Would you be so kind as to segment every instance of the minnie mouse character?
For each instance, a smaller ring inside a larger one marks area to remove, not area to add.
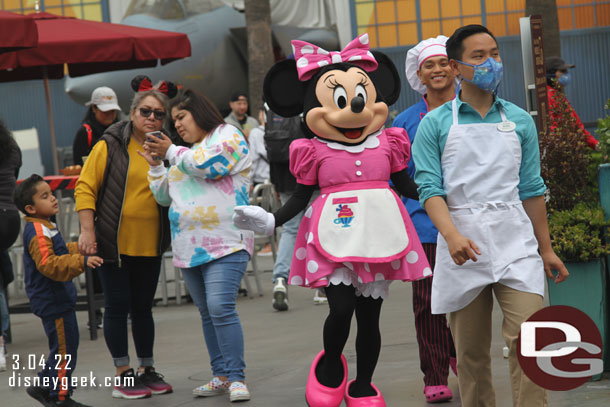
[[[292,41],[295,59],[275,63],[264,80],[264,97],[271,110],[286,117],[300,114],[313,138],[295,140],[290,146],[290,170],[297,180],[297,188],[290,200],[273,215],[256,206],[239,206],[235,208],[234,223],[238,227],[268,234],[304,209],[317,184],[321,194],[307,210],[299,227],[288,284],[316,288],[325,286],[330,310],[323,331],[324,350],[317,355],[311,366],[306,391],[306,400],[310,407],[338,407],[344,398],[348,407],[369,406],[385,406],[384,398],[371,381],[380,351],[379,317],[383,299],[387,298],[390,283],[394,280],[414,281],[432,273],[410,218],[399,198],[389,187],[389,178],[402,195],[417,199],[417,187],[407,174],[406,169],[410,154],[410,142],[404,130],[396,128],[382,129],[388,114],[388,106],[398,99],[400,81],[395,66],[384,54],[369,51],[368,34],[353,40],[342,52],[330,52],[302,41]],[[347,384],[347,364],[342,352],[349,335],[351,319],[355,311],[358,327],[356,342],[357,378]]]

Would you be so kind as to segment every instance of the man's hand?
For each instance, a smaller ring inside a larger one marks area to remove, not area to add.
[[[447,236],[446,240],[450,254],[453,260],[457,265],[461,266],[469,260],[476,262],[478,260],[474,253],[480,255],[481,253],[477,245],[473,241],[456,232],[454,234]]]
[[[87,258],[87,266],[94,269],[102,265],[103,264],[103,260],[101,257],[95,256],[91,256]]]
[[[563,281],[568,278],[569,274],[568,270],[563,263],[558,257],[553,250],[541,253],[545,272],[548,278],[553,280],[555,283],[559,283]],[[557,271],[557,275],[556,276],[552,273],[553,269]]]

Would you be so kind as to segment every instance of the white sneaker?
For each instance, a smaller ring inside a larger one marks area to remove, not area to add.
[[[2,336],[0,334],[0,371],[6,371],[6,360],[5,349],[4,340]]]
[[[236,381],[231,383],[230,388],[229,386],[230,400],[232,402],[241,401],[245,401],[250,400],[251,397],[248,389],[243,382]]]
[[[314,296],[313,301],[315,305],[319,305],[324,304],[328,302],[328,300],[324,291],[322,290],[324,289],[316,289],[315,295]]]
[[[198,387],[194,389],[192,393],[197,396],[207,397],[216,395],[223,394],[229,389],[229,382],[220,380],[218,377],[214,377],[211,381],[204,385]]]
[[[276,282],[273,291],[273,297],[272,304],[273,308],[279,311],[284,311],[288,310],[287,290],[286,283],[285,279],[280,277],[276,279]]]

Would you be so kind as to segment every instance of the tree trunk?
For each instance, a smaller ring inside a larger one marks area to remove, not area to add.
[[[551,56],[561,56],[560,35],[556,0],[526,0],[525,15],[529,16],[538,14],[542,16],[543,24],[543,42],[545,58]]]
[[[274,58],[272,44],[270,6],[269,0],[245,0],[245,14],[248,45],[248,60],[249,98],[250,114],[256,118],[259,107],[262,105],[263,92],[262,88],[265,75],[274,62]]]

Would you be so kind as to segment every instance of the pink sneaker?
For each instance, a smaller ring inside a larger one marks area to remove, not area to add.
[[[112,396],[116,398],[133,399],[147,398],[151,397],[152,393],[150,389],[143,384],[137,376],[136,377],[132,368],[120,374],[120,384],[113,387]]]
[[[171,385],[164,380],[164,376],[156,372],[153,367],[145,367],[144,373],[137,375],[141,383],[150,389],[151,393],[157,395],[169,393],[172,393],[173,389]]]
[[[322,385],[316,378],[315,370],[319,362],[324,355],[324,350],[322,350],[314,359],[311,365],[306,390],[306,401],[309,407],[339,407],[343,400],[347,379],[347,363],[345,357],[341,354],[341,359],[344,371],[342,383],[337,388],[333,388]]]
[[[375,396],[362,397],[354,398],[349,395],[349,391],[350,385],[356,380],[351,380],[347,385],[345,389],[345,397],[346,407],[386,407],[385,401],[382,395],[376,386],[371,382],[371,386],[376,392]]]

